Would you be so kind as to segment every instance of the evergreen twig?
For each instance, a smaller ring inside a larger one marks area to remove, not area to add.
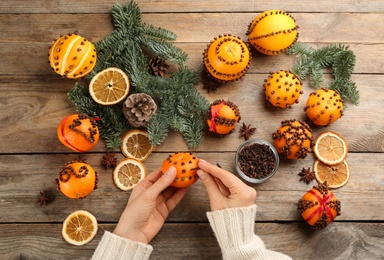
[[[344,101],[354,103],[352,104],[357,105],[359,101],[359,92],[356,85],[351,78],[354,69],[356,58],[354,53],[348,48],[350,47],[340,44],[334,44],[328,45],[316,50],[308,45],[301,42],[297,42],[291,46],[291,47],[286,53],[290,55],[296,55],[297,59],[291,71],[296,74],[302,81],[309,75],[311,87],[319,88],[323,86],[324,77],[323,76],[323,69],[329,67],[333,68],[332,69],[333,80],[326,87],[330,89],[336,90]]]

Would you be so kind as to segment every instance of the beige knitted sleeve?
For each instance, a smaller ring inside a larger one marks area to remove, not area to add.
[[[260,237],[256,236],[254,232],[254,228],[256,211],[257,205],[251,205],[253,206],[238,208],[229,208],[206,213],[208,218],[222,251],[223,259],[228,260],[236,259],[237,260],[252,260],[271,259],[278,260],[282,259],[286,260],[291,258],[283,254],[266,249],[264,244]]]
[[[125,259],[134,260],[144,260],[148,259],[153,249],[151,245],[146,244],[129,240],[111,233],[106,230],[94,253],[92,259],[95,260],[101,259],[104,260],[113,260]]]

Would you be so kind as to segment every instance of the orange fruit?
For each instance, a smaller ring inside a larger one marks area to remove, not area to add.
[[[263,86],[264,91],[267,99],[273,106],[281,108],[291,108],[291,104],[292,105],[299,102],[299,98],[302,93],[302,85],[300,79],[289,71],[280,70],[274,73],[270,73]]]
[[[236,124],[240,121],[241,116],[238,108],[235,104],[229,101],[220,100],[216,100],[210,105],[207,118],[207,123],[209,127],[209,131],[219,134],[227,134],[231,132],[235,128]]]
[[[90,213],[86,211],[82,210],[78,210],[67,216],[63,223],[62,234],[64,240],[73,245],[79,246],[84,245],[91,241],[97,233],[98,229],[98,224],[96,218]]]
[[[198,178],[197,174],[198,164],[199,159],[191,153],[182,152],[178,152],[168,156],[163,162],[161,168],[162,173],[164,173],[173,165],[176,169],[176,177],[174,181],[171,186],[178,188],[184,188],[190,186],[196,182]]]
[[[283,155],[284,158],[291,159],[305,158],[308,153],[312,151],[312,131],[309,126],[309,125],[302,121],[293,119],[294,120],[286,120],[282,121],[280,126],[277,131],[272,134],[272,138],[274,139],[274,146],[279,154]]]
[[[319,134],[314,143],[313,151],[318,159],[325,164],[331,165],[335,165],[340,163],[344,161],[348,153],[348,146],[346,140],[342,136],[335,132],[331,131],[326,131],[320,134]]]
[[[279,10],[268,10],[258,15],[249,26],[247,33],[249,41],[258,51],[264,54],[269,55],[276,55],[280,53],[285,52],[291,45],[297,41],[298,37],[297,26],[294,18],[289,14],[283,11]]]
[[[113,179],[116,186],[120,189],[125,191],[133,189],[139,182],[145,178],[146,174],[146,170],[144,165],[141,161],[134,159],[130,158],[126,158],[118,163],[115,168],[113,172]]]
[[[111,67],[103,70],[96,74],[92,79],[89,85],[89,92],[94,101],[102,105],[111,105],[116,104],[123,100],[129,94],[130,85],[128,77],[125,72],[118,68]]]
[[[340,215],[341,209],[341,203],[337,199],[335,195],[329,190],[326,184],[319,184],[318,187],[313,187],[312,189],[305,193],[301,200],[299,200],[298,205],[298,210],[306,222],[315,229],[324,228],[336,218],[336,216]]]
[[[314,169],[316,180],[320,183],[328,182],[327,183],[330,189],[331,188],[339,188],[345,185],[348,181],[350,177],[350,169],[348,164],[345,160],[339,164],[330,166],[330,165],[325,164],[318,160],[316,160],[314,164]]]
[[[90,194],[93,190],[97,188],[97,174],[93,168],[89,164],[84,161],[75,160],[67,163],[60,169],[58,179],[56,179],[57,186],[59,191],[64,195],[69,198],[76,199],[81,199],[85,197]]]
[[[69,34],[62,36],[55,41],[50,47],[48,57],[49,63],[53,71],[60,75],[64,76],[68,78],[75,79],[83,77],[90,73],[93,69],[96,63],[97,56],[96,51],[94,46],[91,42],[80,36],[76,34]]]
[[[128,132],[123,136],[121,150],[124,155],[129,158],[133,158],[138,160],[143,161],[150,155],[155,148],[155,147],[156,146],[152,145],[147,132],[141,130],[135,129]]]
[[[311,92],[307,100],[306,106],[304,109],[308,117],[314,124],[322,126],[327,126],[337,121],[343,114],[343,102],[340,96],[337,92],[333,90],[329,90],[325,88],[321,88],[315,92]]]
[[[97,144],[100,136],[98,128],[96,122],[90,117],[84,114],[71,114],[64,118],[59,124],[57,128],[57,136],[61,143],[70,149],[77,152],[86,152],[94,148]]]
[[[204,64],[208,72],[216,79],[220,81],[231,81],[236,80],[242,78],[248,69],[250,64],[251,55],[247,46],[239,37],[228,35],[220,35],[219,37],[215,37],[210,43],[205,50],[203,54],[204,58],[203,57]]]

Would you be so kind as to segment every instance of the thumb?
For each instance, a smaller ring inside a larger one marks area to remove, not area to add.
[[[217,184],[211,175],[202,170],[198,170],[197,173],[199,177],[202,181],[207,190],[209,197],[212,198],[221,194],[218,186],[217,185]]]
[[[170,186],[170,185],[174,180],[176,176],[176,170],[174,166],[171,166],[152,186],[148,189],[148,193],[149,192],[155,197],[156,197],[163,191],[168,187]]]

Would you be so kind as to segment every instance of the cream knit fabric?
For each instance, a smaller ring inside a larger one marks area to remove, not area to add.
[[[97,248],[96,249],[92,258],[94,260],[102,259],[103,260],[118,260],[122,259],[137,260],[144,260],[148,259],[153,249],[151,245],[146,244],[129,240],[113,234],[107,231],[106,230]]]
[[[235,208],[229,208],[206,213],[208,218],[222,251],[223,259],[228,260],[262,260],[260,259],[286,260],[291,258],[283,254],[266,249],[264,244],[260,237],[256,236],[254,232],[254,228],[256,211],[257,206],[254,205],[249,207]]]

